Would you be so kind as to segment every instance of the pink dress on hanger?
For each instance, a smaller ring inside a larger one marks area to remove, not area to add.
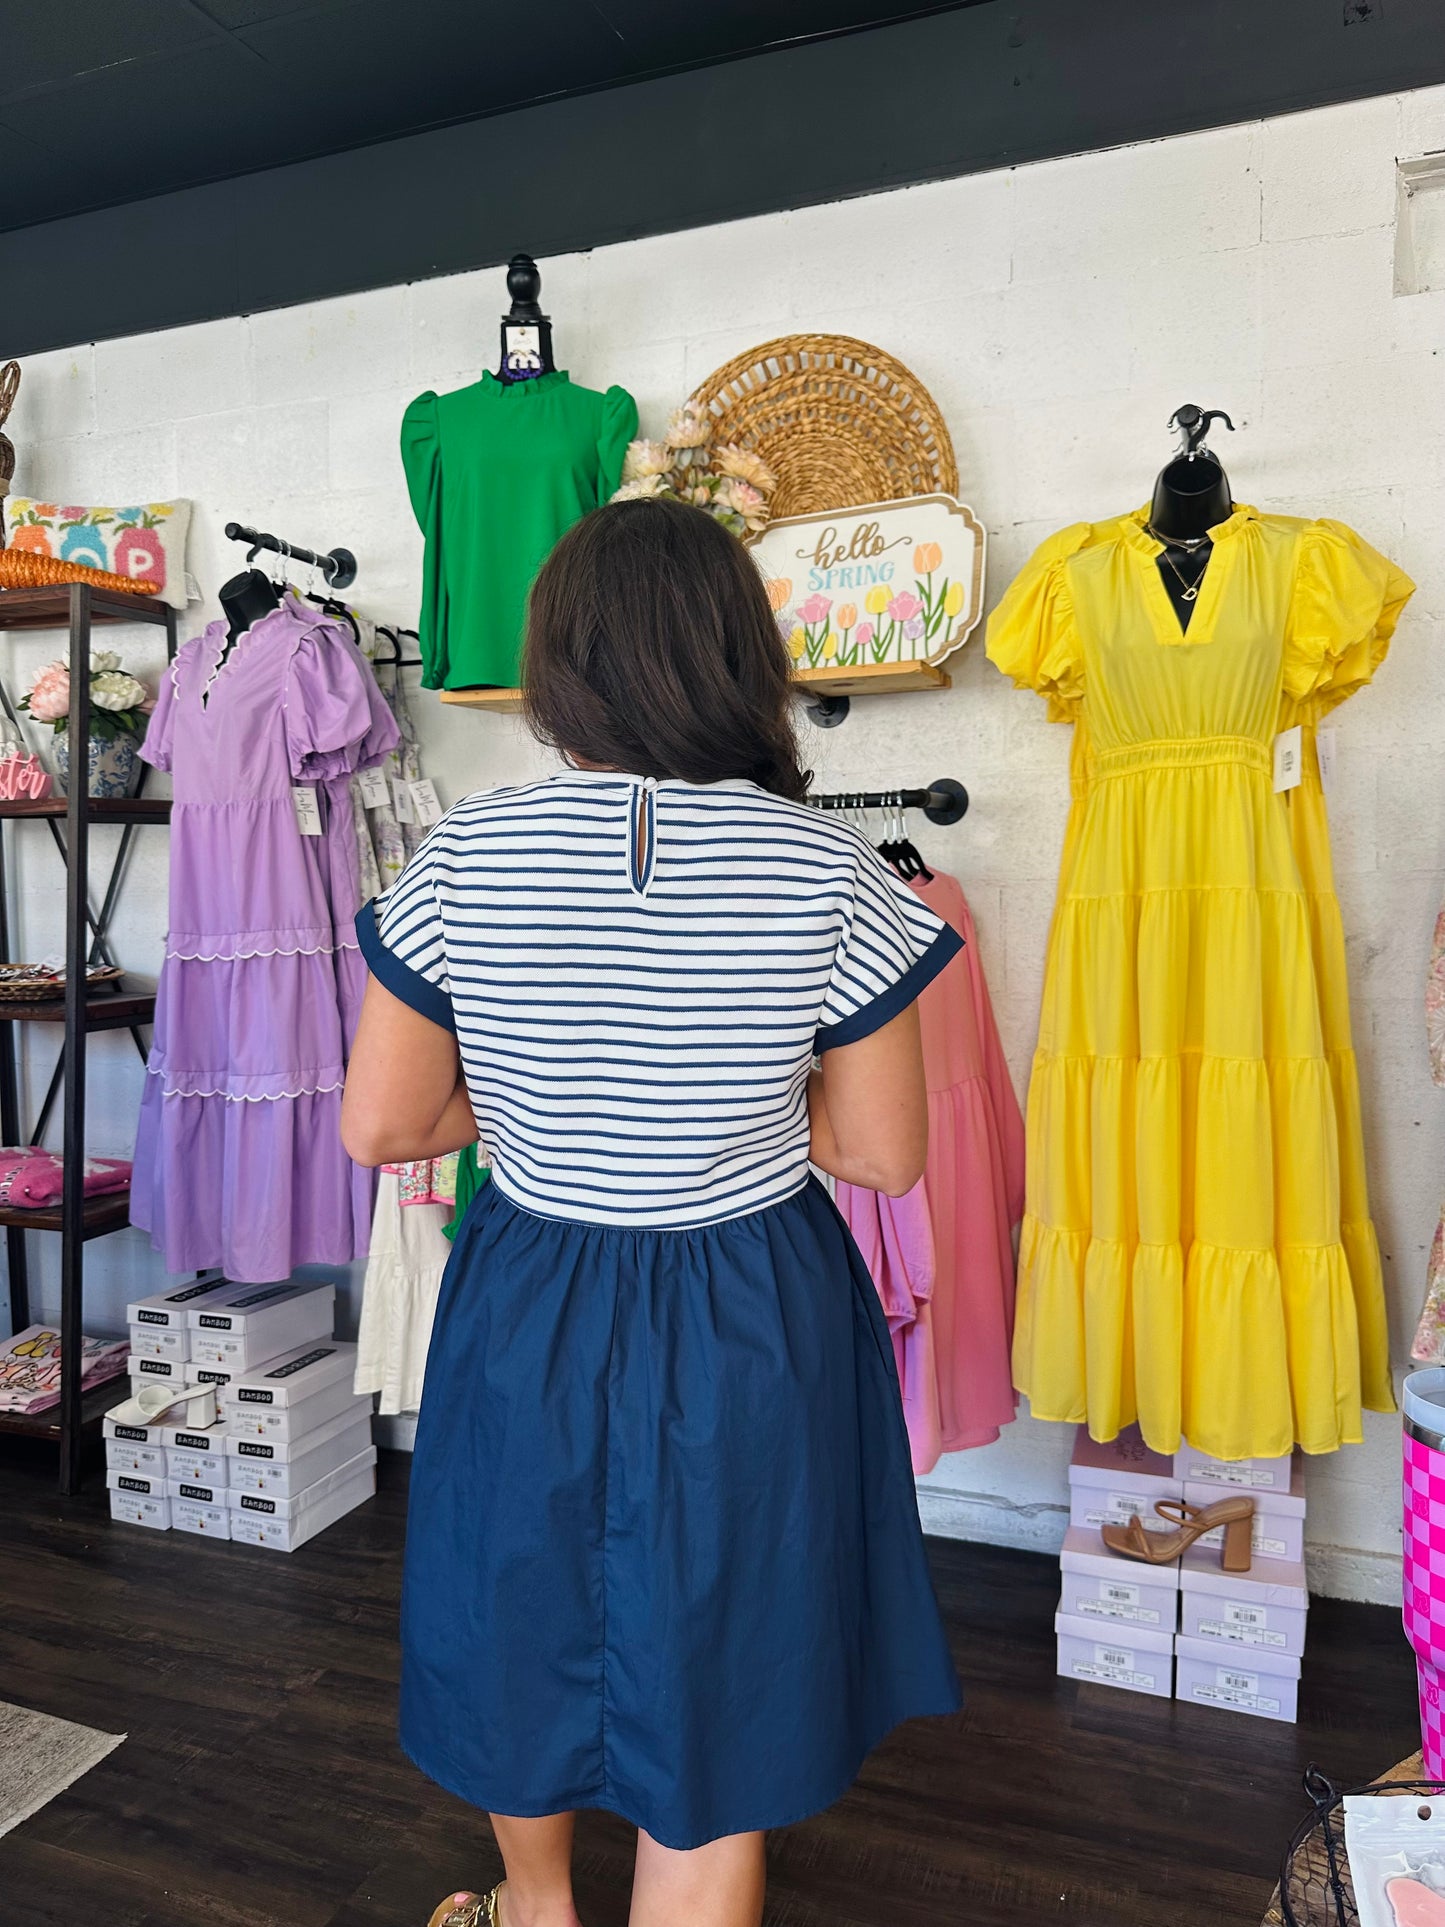
[[[1025,1129],[993,1016],[971,914],[957,879],[937,872],[931,881],[913,882],[915,892],[965,938],[965,947],[925,990],[918,1001],[929,1101],[930,1147],[924,1178],[900,1200],[839,1182],[835,1195],[874,1277],[893,1336],[916,1472],[931,1470],[941,1453],[992,1443],[1017,1411],[1010,1366],[1015,1284],[1013,1229],[1023,1211]],[[924,1231],[931,1232],[931,1266],[921,1258]]]

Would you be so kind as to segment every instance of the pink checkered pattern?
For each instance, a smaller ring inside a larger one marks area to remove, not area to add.
[[[1433,1780],[1445,1776],[1445,1451],[1436,1451],[1407,1435],[1403,1439],[1403,1500],[1404,1526],[1403,1613],[1405,1630],[1417,1657],[1424,1773]]]

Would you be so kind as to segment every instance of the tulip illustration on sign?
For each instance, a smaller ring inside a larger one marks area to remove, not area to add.
[[[799,671],[917,662],[938,663],[968,638],[982,614],[985,532],[971,509],[942,493],[772,521],[751,549],[767,581],[769,599]]]

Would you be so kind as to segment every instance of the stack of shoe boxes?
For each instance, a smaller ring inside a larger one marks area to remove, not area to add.
[[[1061,1555],[1062,1593],[1056,1624],[1059,1675],[1284,1721],[1294,1721],[1308,1605],[1303,1557],[1304,1475],[1300,1456],[1223,1462],[1185,1445],[1172,1459],[1150,1452],[1134,1427],[1106,1446],[1093,1441],[1080,1427],[1070,1470],[1070,1525]],[[1220,1564],[1221,1527],[1200,1537],[1179,1560],[1158,1566],[1113,1555],[1103,1543],[1100,1528],[1139,1517],[1146,1526],[1169,1529],[1153,1512],[1159,1499],[1182,1499],[1200,1508],[1239,1491],[1255,1499],[1252,1565],[1246,1574],[1226,1574]]]
[[[1220,1529],[1202,1536],[1180,1560],[1182,1618],[1175,1644],[1178,1699],[1286,1722],[1294,1722],[1309,1603],[1303,1555],[1305,1488],[1302,1455],[1229,1461],[1217,1460],[1185,1444],[1173,1461],[1188,1502],[1201,1506],[1241,1491],[1255,1501],[1251,1568],[1244,1574],[1225,1573],[1220,1566]]]
[[[1174,1639],[1178,1621],[1180,1576],[1177,1562],[1161,1566],[1125,1560],[1107,1551],[1100,1532],[1105,1524],[1126,1525],[1136,1516],[1150,1522],[1157,1499],[1183,1497],[1183,1486],[1171,1460],[1149,1450],[1133,1426],[1108,1445],[1095,1442],[1080,1426],[1070,1467],[1070,1524],[1061,1556],[1063,1591],[1056,1623],[1059,1675],[1169,1698],[1173,1689]]]
[[[180,1408],[153,1425],[127,1425],[108,1415],[104,1425],[113,1518],[292,1550],[373,1494],[376,1456],[370,1437],[372,1399],[353,1393],[356,1348],[333,1340],[334,1287],[300,1284],[238,1286],[209,1278],[127,1307],[132,1331],[132,1391],[156,1381],[209,1386],[216,1393],[217,1421],[204,1430],[186,1422]]]

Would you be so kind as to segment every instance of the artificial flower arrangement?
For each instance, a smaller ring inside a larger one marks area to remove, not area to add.
[[[769,498],[777,485],[775,476],[764,460],[753,451],[731,443],[712,448],[712,430],[706,418],[687,404],[674,413],[662,440],[637,440],[628,445],[621,484],[612,500],[669,496],[704,509],[745,541],[761,533],[769,520]]]
[[[120,668],[120,657],[113,651],[94,651],[89,656],[91,718],[91,735],[102,740],[122,735],[141,736],[145,719],[156,706],[143,684]],[[19,706],[37,721],[50,724],[57,733],[66,730],[69,721],[70,681],[68,663],[58,660],[42,668]]]

